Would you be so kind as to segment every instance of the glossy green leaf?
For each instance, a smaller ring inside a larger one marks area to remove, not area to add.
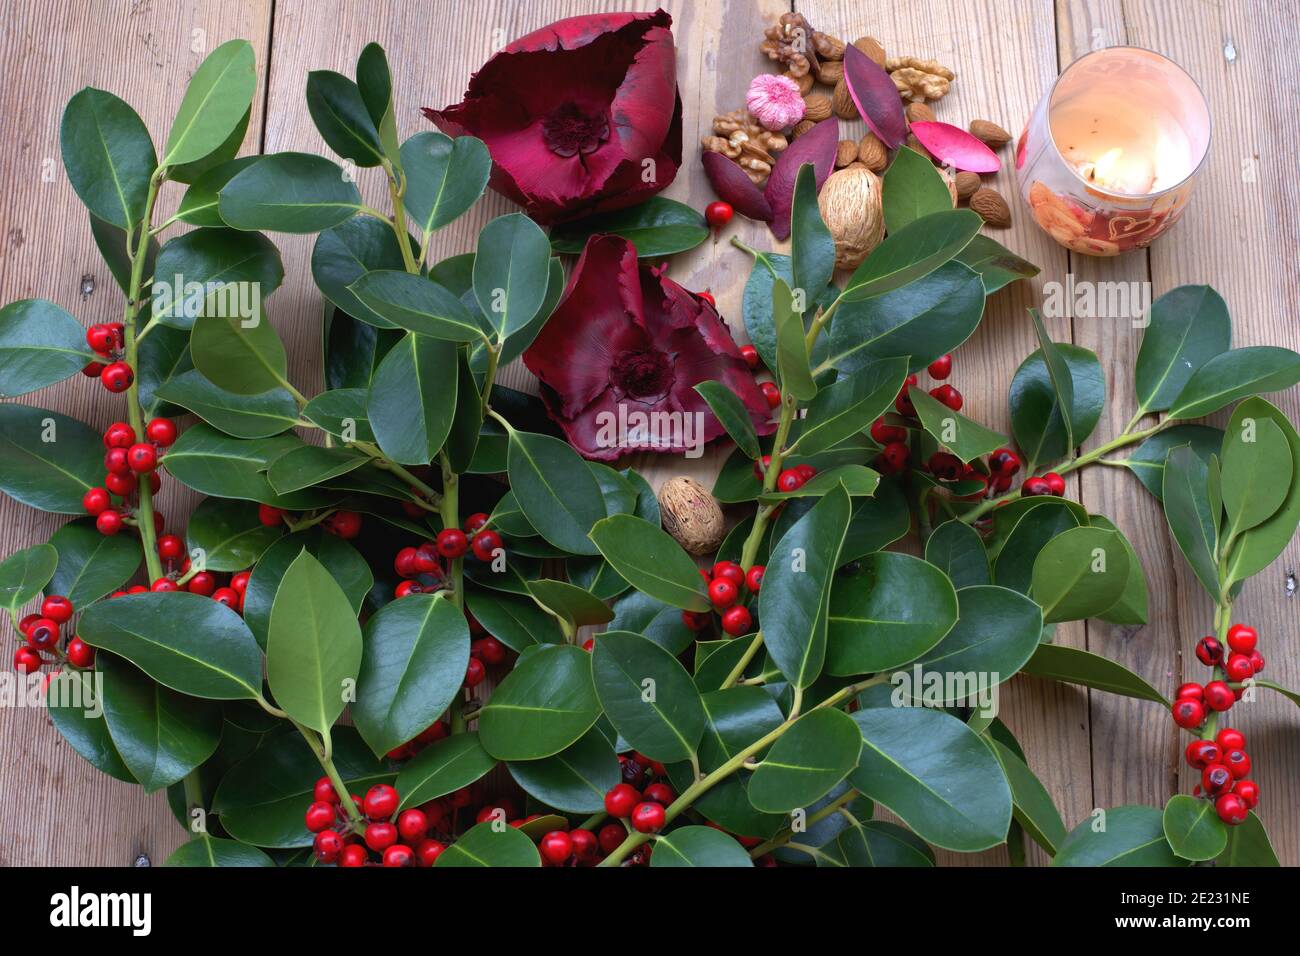
[[[934,867],[934,853],[925,842],[906,829],[883,821],[866,821],[858,825],[847,826],[836,838],[833,845],[838,860],[843,860],[843,865],[855,867]],[[817,865],[826,865],[820,857]]]
[[[1226,429],[1221,460],[1222,502],[1226,517],[1223,535],[1225,542],[1234,539],[1242,532],[1260,525],[1280,509],[1292,489],[1293,465],[1292,448],[1287,437],[1275,422],[1266,418],[1242,420]]]
[[[640,590],[665,603],[691,611],[708,611],[710,606],[697,565],[675,540],[659,527],[633,515],[617,514],[596,522],[589,535],[604,557],[622,577]]]
[[[317,70],[308,72],[306,88],[307,105],[314,124],[331,150],[361,167],[379,166],[384,157],[378,130],[355,82],[335,71]]]
[[[1109,608],[1097,617],[1108,622],[1123,625],[1141,625],[1148,621],[1148,592],[1145,575],[1139,556],[1129,540],[1121,534],[1121,540],[1128,558],[1128,573],[1124,589],[1119,599]],[[1119,533],[1119,529],[1108,519],[1100,515],[1090,515],[1090,526]]]
[[[471,136],[460,136],[454,140],[439,132],[427,131],[414,135],[401,145],[401,160],[407,179],[404,205],[413,222],[426,233],[435,231],[466,212],[482,194],[487,184],[491,169],[491,158],[483,142]]]
[[[379,43],[371,42],[364,47],[358,58],[356,66],[356,82],[367,112],[378,132],[381,146],[385,155],[399,170],[402,166],[397,137],[396,122],[392,97],[392,77],[385,51]]]
[[[603,811],[605,794],[621,781],[619,760],[610,742],[597,727],[585,733],[578,741],[559,753],[539,760],[513,762],[507,765],[512,778],[530,796],[549,807],[568,813],[592,814]]]
[[[574,645],[540,647],[519,661],[494,692],[480,712],[478,726],[480,741],[486,751],[501,760],[533,760],[559,753],[580,738],[595,722],[601,711],[592,676],[591,655]]]
[[[1038,555],[1046,544],[1058,535],[1083,523],[1087,513],[1060,499],[1048,499],[1037,503],[1023,512],[1015,522],[1002,544],[994,564],[994,580],[996,584],[1027,594],[1032,586],[1033,569]]]
[[[1017,370],[1009,390],[1012,433],[1030,464],[1055,461],[1066,457],[1070,452],[1069,440],[1047,363],[1040,348],[1026,358]],[[1076,445],[1084,441],[1096,426],[1105,403],[1106,387],[1105,376],[1095,353],[1068,343],[1055,343],[1054,352],[1066,368],[1073,401],[1071,420]]]
[[[1115,604],[1123,594],[1129,575],[1128,553],[1120,533],[1099,528],[1081,527],[1067,530],[1047,543],[1035,558],[1030,594],[1043,609],[1044,620],[1049,623],[1099,616]]]
[[[536,643],[559,644],[564,638],[555,618],[537,606],[533,600],[499,592],[470,589],[465,596],[470,611],[488,633],[516,652],[520,652],[526,647]]]
[[[1032,676],[1077,684],[1111,693],[1167,705],[1165,698],[1153,687],[1140,677],[1114,661],[1082,650],[1061,645],[1040,644],[1022,671]]]
[[[252,109],[251,104],[236,121],[226,137],[211,152],[192,162],[168,167],[168,179],[175,182],[194,184],[209,172],[222,166],[233,160],[242,147],[252,118]]]
[[[402,799],[401,808],[416,806],[468,786],[480,779],[496,767],[497,761],[483,749],[476,732],[454,734],[436,741],[426,747],[403,766],[396,782],[396,787]]]
[[[950,520],[941,524],[932,532],[925,545],[925,560],[938,568],[948,577],[955,588],[991,584],[991,575],[988,556],[982,537],[969,525],[957,520]]]
[[[792,290],[783,279],[777,279],[773,292],[773,316],[776,327],[777,345],[777,369],[783,394],[806,402],[817,394],[817,388],[812,375],[803,319],[803,311],[796,307],[796,299]]]
[[[537,602],[573,627],[592,626],[608,622],[614,614],[603,602],[588,591],[570,583],[547,579],[526,582],[526,589]]]
[[[473,287],[480,309],[500,338],[505,338],[525,327],[539,311],[546,297],[550,270],[550,247],[546,234],[530,219],[519,212],[493,219],[480,233],[473,270]]]
[[[1173,851],[1180,858],[1191,861],[1207,861],[1218,857],[1227,846],[1229,828],[1217,815],[1213,801],[1184,794],[1178,794],[1170,798],[1163,811],[1162,822],[1164,835]]]
[[[375,372],[367,403],[367,417],[385,455],[401,464],[428,464],[442,447],[451,428],[457,396],[457,351],[454,343],[408,333],[384,358]]]
[[[770,812],[788,812],[808,806],[824,796],[856,768],[862,747],[861,733],[849,715],[833,708],[820,708],[809,711],[780,736],[762,759],[749,782],[748,791],[750,800],[758,810]]]
[[[313,279],[323,295],[349,316],[361,322],[380,328],[396,328],[394,324],[374,311],[357,297],[350,287],[370,271],[404,270],[404,260],[395,234],[388,224],[369,216],[357,216],[321,232],[313,247],[311,265]]]
[[[1183,424],[1164,429],[1146,440],[1125,459],[1115,460],[1131,471],[1138,479],[1158,500],[1162,500],[1165,463],[1169,450],[1180,445],[1190,445],[1194,453],[1207,464],[1212,456],[1219,454],[1224,433],[1219,429],[1201,425]]]
[[[474,826],[459,837],[436,859],[435,867],[487,867],[508,868],[541,867],[541,860],[536,847],[529,837],[515,828],[489,821]]]
[[[287,495],[277,495],[264,475],[271,462],[284,453],[303,444],[296,436],[287,434],[261,439],[238,439],[224,434],[205,424],[197,424],[185,430],[166,454],[167,470],[181,483],[205,495],[256,501],[294,510],[306,510],[338,499],[319,489],[309,489]]]
[[[302,417],[314,423],[328,433],[348,443],[355,441],[374,441],[374,435],[366,416],[367,388],[336,388],[319,394],[302,409]]]
[[[1257,814],[1251,811],[1244,822],[1229,829],[1227,847],[1216,861],[1216,866],[1235,867],[1279,867],[1281,864],[1272,846],[1266,831]]]
[[[1164,834],[1161,809],[1145,806],[1124,806],[1095,812],[1071,831],[1061,845],[1058,853],[1052,860],[1051,866],[1116,867],[1172,867],[1189,865],[1174,854]]]
[[[86,345],[85,330],[75,318],[54,303],[41,299],[22,299],[0,308],[0,398],[12,398],[58,382],[78,372],[96,357]]]
[[[757,460],[761,453],[749,411],[741,400],[728,386],[717,380],[706,380],[696,385],[695,389],[706,402],[729,436],[747,457]]]
[[[813,312],[812,303],[831,280],[835,267],[835,242],[822,218],[818,203],[816,174],[812,163],[804,163],[796,173],[791,214],[791,259],[793,283],[792,288],[802,290],[807,307],[795,309],[800,313]]]
[[[696,634],[684,625],[680,610],[648,596],[637,590],[632,590],[617,599],[613,605],[614,616],[609,623],[609,630],[631,631],[642,635],[675,656],[680,654],[696,640]]]
[[[234,39],[221,44],[207,56],[191,78],[174,120],[163,152],[162,165],[173,166],[196,162],[218,149],[238,126],[250,107],[257,81],[253,49],[248,40]]]
[[[734,838],[710,826],[682,826],[656,840],[650,864],[651,868],[690,867],[752,867],[753,863],[745,849]]]
[[[622,738],[631,746],[654,760],[669,762],[689,759],[695,752],[705,728],[706,717],[695,683],[676,658],[655,643],[637,633],[610,631],[597,636],[592,654],[592,667],[599,704]]]
[[[119,288],[125,293],[129,293],[133,263],[131,258],[135,253],[136,246],[130,243],[130,238],[126,230],[100,219],[92,214],[88,216],[90,223],[92,237],[103,259]],[[147,245],[144,273],[145,278],[154,274],[154,266],[159,250],[157,239],[151,238]]]
[[[353,471],[368,463],[370,459],[354,451],[345,448],[304,445],[293,449],[272,460],[267,472],[267,477],[273,489],[280,494],[285,494],[325,482]]]
[[[189,410],[219,430],[238,438],[264,438],[279,434],[292,427],[297,420],[297,407],[290,393],[278,386],[262,393],[247,395],[236,394],[218,387],[206,379],[201,372],[191,369],[176,376],[161,385],[156,392],[158,398]]]
[[[908,359],[902,356],[868,363],[851,374],[841,377],[833,384],[820,390],[810,403],[797,435],[798,452],[802,454],[813,454],[834,447],[855,434],[868,429],[874,420],[890,408],[908,374]],[[749,457],[758,458],[757,452]]]
[[[287,379],[287,360],[284,346],[274,328],[263,313],[246,320],[237,315],[205,316],[196,320],[191,339],[191,347],[195,368],[220,389],[242,395],[256,395],[282,386]]]
[[[123,761],[110,736],[101,703],[97,698],[93,672],[65,669],[52,674],[46,696],[47,715],[60,734],[76,752],[98,770],[118,780],[133,784],[137,782]]]
[[[145,124],[128,104],[110,92],[86,87],[74,95],[65,106],[60,128],[60,145],[63,162],[74,190],[93,215],[124,230],[132,227],[143,218],[150,178],[156,167],[155,151]]]
[[[898,150],[893,161],[882,177],[883,215],[887,232],[892,235],[922,216],[953,209],[954,203],[947,183],[931,160],[909,148]]]
[[[323,157],[303,153],[283,152],[265,156],[239,172],[219,190],[218,212],[224,222],[237,229],[274,231],[294,233],[314,233],[337,225],[360,211],[361,198],[356,186],[341,167]]]
[[[463,684],[469,660],[470,636],[463,612],[442,596],[415,594],[387,605],[366,622],[356,699],[349,709],[354,725],[378,757],[409,741],[436,721],[448,707]]]
[[[1231,322],[1226,305],[1220,295],[1208,285],[1183,285],[1166,292],[1153,302],[1134,369],[1135,387],[1140,413],[1165,410],[1169,407],[1195,372],[1210,359],[1227,351],[1231,344]]]
[[[990,295],[1019,279],[1032,278],[1040,273],[1039,267],[1011,252],[995,240],[983,234],[977,234],[954,259],[980,274],[986,295]]]
[[[221,217],[219,209],[219,191],[239,173],[260,160],[262,156],[257,154],[229,159],[204,171],[193,179],[192,184],[183,197],[177,211],[177,219],[195,226],[219,228],[227,225]]]
[[[8,610],[11,616],[16,616],[17,611],[38,595],[56,575],[58,566],[62,558],[52,538],[51,543],[34,545],[16,552],[0,563],[0,606]],[[72,600],[68,594],[60,590],[50,590],[50,594],[60,594]],[[63,580],[70,581],[70,575]]]
[[[397,270],[381,270],[364,273],[347,289],[373,312],[393,326],[436,338],[454,342],[467,342],[481,339],[484,333],[479,324],[457,297],[438,284],[424,277]]]
[[[254,699],[261,695],[262,654],[239,614],[214,600],[186,592],[160,592],[131,595],[97,603],[82,612],[77,633],[87,643],[125,658],[163,685],[190,696],[221,700]]]
[[[900,289],[933,272],[955,257],[979,231],[982,221],[977,214],[969,210],[949,210],[920,217],[888,236],[855,271],[846,284],[844,295],[845,301],[859,301]]]
[[[1248,419],[1254,419],[1257,423],[1268,420],[1280,429],[1290,447],[1293,478],[1284,501],[1274,513],[1260,524],[1245,531],[1228,556],[1227,577],[1230,582],[1242,581],[1264,569],[1276,559],[1290,543],[1300,519],[1300,482],[1293,479],[1300,469],[1300,439],[1295,428],[1281,411],[1263,399],[1253,397],[1240,402],[1234,410],[1227,433],[1239,433]]]
[[[854,498],[852,515],[840,556],[840,564],[859,559],[872,552],[882,549],[907,534],[910,528],[911,516],[907,503],[897,483],[890,481],[879,484],[873,497]],[[789,505],[778,520],[778,526],[784,534],[783,520],[794,513]]]
[[[170,239],[162,246],[156,262],[152,292],[153,319],[180,330],[192,328],[198,316],[229,316],[248,322],[262,316],[262,303],[282,284],[283,268],[277,247],[261,233],[222,228],[200,228]]]
[[[759,494],[759,501],[769,504],[778,503],[800,498],[821,497],[841,486],[851,497],[872,496],[880,483],[880,473],[864,466],[849,464],[830,468],[817,474],[794,491],[786,492],[777,491]],[[797,463],[791,459],[786,465],[792,467]]]
[[[259,519],[259,507],[251,502],[208,497],[201,502],[190,517],[186,531],[187,550],[192,554],[195,548],[203,549],[202,559],[192,559],[206,571],[231,572],[252,567],[262,555],[283,533],[283,527],[266,527]]]
[[[213,837],[205,832],[177,848],[167,859],[163,865],[167,867],[275,867],[275,861],[261,850],[238,841]]]
[[[909,395],[925,430],[940,444],[944,446],[964,463],[969,463],[1008,443],[1006,437],[951,409],[923,390],[917,388],[909,390]]]
[[[136,377],[141,407],[146,419],[154,417],[172,417],[184,414],[180,406],[170,403],[158,395],[158,389],[193,368],[189,332],[158,325],[154,328],[146,339],[138,343]]]
[[[855,789],[896,813],[920,838],[936,846],[961,852],[975,852],[1004,842],[1012,815],[1011,791],[996,759],[980,738],[960,721],[940,711],[908,707],[896,708],[872,707],[859,710],[852,718],[858,725],[864,740],[859,765],[848,778]]]
[[[1049,854],[1054,856],[1068,833],[1050,794],[1021,757],[995,738],[987,742],[1003,769],[1012,793],[1014,818],[1031,838]]]
[[[525,517],[547,541],[568,552],[576,554],[594,554],[599,551],[588,535],[595,523],[606,516],[600,489],[593,474],[580,457],[565,442],[544,435],[513,430],[509,434],[508,471],[511,488]]]
[[[589,237],[595,235],[616,235],[633,243],[638,258],[660,258],[689,250],[703,243],[709,237],[709,230],[702,215],[690,206],[661,196],[655,196],[646,201],[627,208],[599,214],[559,225],[550,233],[551,248],[554,253],[578,255],[582,252]]]
[[[1054,408],[1061,421],[1067,455],[1080,444],[1084,437],[1075,412],[1075,401],[1073,387],[1073,373],[1063,351],[1050,339],[1038,310],[1030,308],[1029,312],[1038,342],[1054,401]]]
[[[1170,419],[1187,419],[1203,417],[1239,399],[1258,394],[1286,389],[1300,381],[1300,354],[1288,349],[1268,346],[1257,346],[1229,350],[1210,359],[1194,372],[1172,403],[1169,412]]]
[[[1173,536],[1194,574],[1209,594],[1217,599],[1220,588],[1217,559],[1219,515],[1211,511],[1208,489],[1209,468],[1188,446],[1180,446],[1169,451],[1163,486],[1163,502],[1166,519]]]
[[[103,446],[100,434],[79,421],[45,409],[16,403],[2,403],[0,407],[0,489],[18,502],[42,511],[66,514],[85,514],[81,499],[87,490],[100,485],[103,479]]]
[[[822,672],[828,645],[827,633],[832,580],[851,514],[850,498],[841,486],[826,495],[775,544],[768,562],[759,601],[759,615],[767,649],[783,675],[798,688],[809,687]]]

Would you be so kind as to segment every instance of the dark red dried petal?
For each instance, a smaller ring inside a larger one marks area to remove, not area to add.
[[[774,236],[780,241],[789,238],[794,188],[799,169],[808,162],[814,165],[816,185],[819,190],[833,170],[839,140],[838,121],[833,117],[818,123],[811,129],[793,141],[782,153],[771,171],[765,190],[765,195],[771,205],[774,215],[769,225]]]
[[[866,54],[850,44],[845,48],[844,67],[845,84],[859,112],[876,136],[890,149],[896,149],[906,137],[907,127],[901,99],[889,74]]]
[[[773,219],[772,206],[762,192],[749,178],[737,163],[720,153],[704,150],[700,160],[717,197],[731,205],[736,213],[756,221],[769,222]]]

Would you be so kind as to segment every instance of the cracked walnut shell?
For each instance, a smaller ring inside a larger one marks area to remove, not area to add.
[[[951,81],[956,78],[954,73],[934,60],[925,60],[915,57],[890,58],[886,62],[885,67],[900,94],[913,100],[937,100],[948,93]]]
[[[802,14],[790,12],[781,15],[776,24],[766,29],[760,50],[772,60],[785,65],[791,75],[797,77],[815,73],[818,63],[814,45],[814,32]]]

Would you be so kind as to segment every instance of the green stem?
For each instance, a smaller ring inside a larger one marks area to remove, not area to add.
[[[334,788],[340,804],[355,827],[360,830],[366,823],[350,795],[332,760],[332,746],[328,735],[320,735],[294,720],[293,724],[308,743]]]
[[[437,491],[411,473],[408,469],[386,457],[376,445],[366,442],[353,442],[352,446],[373,459],[377,467],[389,471],[400,478],[427,498],[432,510],[438,510],[442,497]]]
[[[391,163],[385,160],[384,165],[388,175],[388,186],[394,215],[390,221],[402,254],[405,269],[409,273],[419,273],[419,266],[411,250],[403,201],[405,184],[399,184]]]
[[[192,830],[193,824],[192,814],[194,810],[205,810],[198,768],[194,768],[183,779],[183,787],[186,809],[186,826]],[[206,830],[206,821],[203,828]]]
[[[754,635],[750,645],[724,681],[720,689],[727,689],[738,681],[763,644],[763,634],[761,630]]]
[[[459,528],[458,505],[458,475],[452,468],[448,455],[444,451],[440,455],[443,483],[443,490],[440,508],[445,529]],[[457,608],[463,608],[463,557],[454,559],[451,566],[452,588],[452,599]]]
[[[805,822],[805,829],[836,813],[842,808],[856,800],[860,795],[856,790],[851,788],[829,804],[808,816]],[[756,859],[788,843],[796,834],[792,828],[787,828],[775,836],[754,848],[750,852],[750,857]]]

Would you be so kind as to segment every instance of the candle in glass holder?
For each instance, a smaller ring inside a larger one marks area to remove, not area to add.
[[[1206,100],[1194,81],[1167,57],[1139,48],[1118,47],[1092,52],[1070,65],[1038,104],[1017,144],[1016,165],[1021,191],[1040,226],[1062,245],[1088,255],[1109,256],[1147,245],[1172,225],[1186,204],[1210,143],[1210,119]]]

